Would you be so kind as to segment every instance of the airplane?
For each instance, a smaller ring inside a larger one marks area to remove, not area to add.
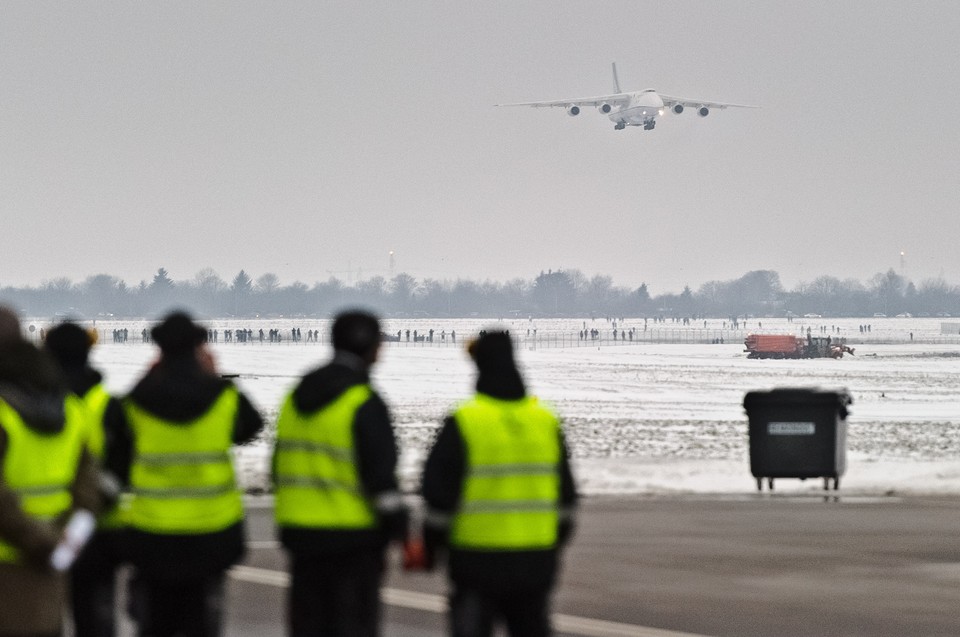
[[[660,93],[653,89],[626,93],[621,91],[615,61],[612,65],[614,94],[582,98],[547,101],[500,104],[495,106],[564,107],[570,116],[580,115],[583,106],[596,107],[600,113],[608,116],[615,124],[615,130],[622,130],[628,126],[643,126],[644,130],[654,130],[657,117],[664,115],[667,110],[678,115],[688,108],[695,109],[699,117],[706,117],[712,109],[722,110],[728,108],[760,108],[757,106],[707,101],[670,96]]]

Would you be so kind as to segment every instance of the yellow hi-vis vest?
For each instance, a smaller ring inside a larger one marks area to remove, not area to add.
[[[561,448],[558,418],[532,396],[517,400],[501,400],[479,394],[455,410],[454,417],[465,444],[466,454],[466,472],[459,505],[451,523],[450,541],[451,547],[472,550],[535,550],[555,547],[558,538]]]
[[[101,383],[92,386],[81,398],[90,415],[90,429],[88,437],[88,447],[96,458],[102,462],[105,454],[105,434],[103,424],[106,411],[111,397]]]
[[[275,520],[280,527],[357,530],[374,528],[376,523],[373,507],[362,492],[355,457],[353,425],[357,411],[373,395],[369,385],[357,385],[348,389],[330,404],[310,415],[299,414],[291,393],[285,401],[278,418],[276,447],[273,462],[275,490]]]
[[[102,463],[105,456],[105,437],[104,420],[111,396],[100,382],[90,388],[81,398],[88,410],[90,417],[87,444],[94,456]],[[98,519],[98,527],[106,529],[116,529],[124,526],[126,511],[129,507],[129,493],[122,493],[118,503]]]
[[[134,456],[130,473],[131,502],[126,516],[128,525],[136,529],[159,534],[197,535],[221,531],[242,520],[243,514],[241,495],[237,486],[230,450],[239,401],[237,389],[231,386],[223,391],[206,413],[190,423],[170,423],[144,410],[131,400],[123,401],[127,419],[134,436]]]
[[[40,434],[29,428],[18,413],[4,401],[0,399],[0,422],[6,434],[7,446],[3,462],[3,479],[7,486],[18,495],[23,511],[28,515],[39,520],[50,521],[71,508],[73,503],[71,491],[84,447],[88,424],[86,410],[77,397],[70,395],[64,399],[65,423],[63,430],[56,434]],[[0,540],[0,562],[14,563],[19,561],[19,551],[11,545]]]

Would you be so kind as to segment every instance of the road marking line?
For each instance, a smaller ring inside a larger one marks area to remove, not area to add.
[[[387,588],[381,588],[381,599],[387,604],[400,607],[437,613],[446,613],[448,608],[447,599],[443,596],[399,589]]]
[[[289,573],[262,568],[238,565],[231,568],[227,573],[235,579],[248,582],[267,585],[284,588],[289,586],[290,578]]]
[[[571,633],[585,637],[704,637],[706,636],[587,618],[562,614],[554,614],[552,618],[555,629],[560,632]],[[447,609],[447,600],[444,596],[392,588],[381,588],[381,599],[388,605],[436,613],[445,613]],[[289,586],[290,578],[288,573],[267,569],[240,565],[233,567],[228,574],[235,579],[247,582],[285,588]]]

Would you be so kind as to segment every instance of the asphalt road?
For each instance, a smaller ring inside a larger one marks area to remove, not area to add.
[[[960,627],[960,501],[944,497],[832,497],[757,494],[742,496],[690,496],[620,499],[594,498],[583,502],[578,533],[569,549],[554,605],[557,634],[605,637],[678,637],[683,634],[721,636],[824,635],[959,635]],[[226,634],[232,637],[270,637],[283,635],[284,557],[273,537],[269,501],[258,501],[249,508],[250,549],[245,563],[233,571],[229,585]],[[408,574],[392,567],[384,587],[386,637],[443,636],[445,580],[442,573]]]

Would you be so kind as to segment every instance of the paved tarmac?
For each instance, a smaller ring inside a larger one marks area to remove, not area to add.
[[[554,605],[556,634],[601,637],[679,637],[683,635],[739,636],[912,635],[960,635],[960,500],[944,497],[895,497],[831,496],[805,495],[684,496],[639,498],[591,498],[583,502],[577,536],[569,549]],[[235,569],[228,589],[228,637],[280,637],[286,577],[282,552],[274,541],[268,500],[259,500],[250,507],[250,548],[245,564]],[[385,637],[431,637],[445,634],[443,573],[410,574],[393,567],[385,583]]]

